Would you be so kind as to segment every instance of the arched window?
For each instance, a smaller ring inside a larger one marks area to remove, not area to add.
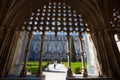
[[[25,30],[29,31],[33,30],[31,31],[47,32],[55,32],[55,35],[57,35],[57,33],[62,32],[65,34],[67,32],[69,32],[71,34],[75,32],[83,32],[87,30],[88,29],[88,25],[85,20],[84,20],[82,15],[80,14],[75,10],[71,8],[72,7],[63,2],[48,2],[47,4],[42,6],[43,7],[36,10],[37,11],[32,12],[28,19],[24,22],[24,25],[22,29]]]

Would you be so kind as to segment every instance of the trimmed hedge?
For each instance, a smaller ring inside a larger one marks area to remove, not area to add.
[[[75,74],[81,74],[82,64],[81,62],[71,62],[71,66],[72,70]],[[68,62],[61,62],[67,67],[68,67]],[[87,67],[87,62],[86,65]]]
[[[27,65],[27,69],[31,74],[35,74],[36,73],[39,66],[39,62],[28,62]],[[42,62],[42,69],[44,70],[47,64],[47,62]]]
[[[39,62],[28,62],[27,65],[27,69],[31,74],[35,74],[38,68],[39,64]],[[82,68],[82,63],[80,62],[71,62],[72,71],[77,74],[78,74],[82,73],[80,72]],[[42,69],[44,70],[48,65],[48,63],[46,62],[42,62]],[[68,62],[62,62],[62,64],[63,64],[67,67],[68,66]],[[87,62],[86,65],[87,67]]]

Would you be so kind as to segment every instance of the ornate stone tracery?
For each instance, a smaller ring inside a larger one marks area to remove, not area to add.
[[[62,31],[66,33],[67,32],[69,31],[70,33],[77,32],[82,32],[90,30],[88,29],[88,25],[84,19],[83,19],[82,15],[77,12],[76,10],[72,9],[72,7],[67,5],[66,3],[58,2],[48,2],[47,4],[42,6],[41,8],[36,10],[37,11],[32,12],[28,19],[24,22],[24,25],[22,29],[24,30],[31,31],[31,30],[34,31],[43,32],[43,31],[47,32],[51,31],[49,32],[54,32],[55,34],[56,36],[57,34],[57,33]]]
[[[114,34],[117,34],[119,41],[120,39],[120,10],[114,9],[113,10],[113,21],[110,22],[111,25],[114,31]]]

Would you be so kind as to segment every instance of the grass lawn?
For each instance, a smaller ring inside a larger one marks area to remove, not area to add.
[[[27,69],[30,73],[35,74],[38,68],[39,64],[39,62],[28,62],[27,65]],[[42,69],[44,69],[47,64],[47,62],[42,62]]]
[[[39,64],[39,62],[28,62],[27,65],[27,70],[33,74],[35,74],[38,68]],[[81,74],[80,73],[82,67],[82,63],[80,62],[71,62],[71,67],[73,72],[77,74]],[[44,70],[47,64],[47,62],[42,62],[42,69]],[[63,64],[67,67],[68,66],[68,62],[60,62]],[[86,65],[87,67],[87,62]]]
[[[82,68],[82,63],[80,62],[71,62],[71,68],[74,73],[79,74],[80,74],[80,72]],[[62,62],[62,64],[63,64],[67,67],[68,66],[68,62]],[[85,63],[86,65],[87,67],[87,63]]]

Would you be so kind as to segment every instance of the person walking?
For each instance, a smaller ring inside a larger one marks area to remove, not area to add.
[[[54,69],[56,69],[57,61],[56,59],[54,62]]]

